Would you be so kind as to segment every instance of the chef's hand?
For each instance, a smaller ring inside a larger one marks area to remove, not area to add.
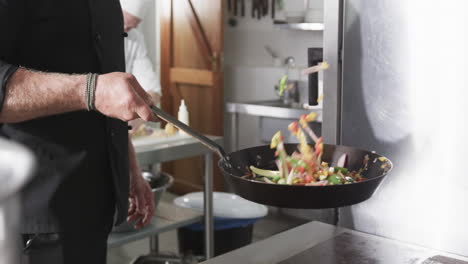
[[[123,10],[124,26],[124,31],[127,32],[132,29],[137,27],[140,24],[141,20],[141,19],[136,16],[135,16],[132,14]]]
[[[149,184],[142,178],[141,173],[139,175],[131,176],[131,180],[129,200],[129,208],[127,222],[135,222],[135,228],[141,228],[145,226],[151,222],[152,217],[154,214],[154,209],[155,207],[153,194]]]
[[[137,131],[138,131],[140,127],[146,123],[143,119],[139,118],[137,118],[137,119],[129,121],[129,126],[130,126],[133,128],[129,131],[130,135],[131,135]],[[160,98],[161,98],[160,94],[155,92],[149,91],[148,93],[151,97],[154,105],[158,105],[160,102]]]
[[[149,184],[141,176],[135,176],[133,180],[130,184],[130,192],[128,214],[127,222],[135,222],[135,228],[141,228],[145,226],[150,223],[152,218],[154,214],[154,204],[153,193]]]
[[[137,162],[134,147],[129,137],[129,157],[130,179],[129,206],[127,222],[135,222],[135,227],[140,228],[150,223],[155,210],[154,197],[151,188],[149,184],[142,176],[141,170],[139,167]]]
[[[95,95],[95,106],[98,111],[107,116],[119,119],[126,122],[139,118],[140,118],[146,121],[159,121],[153,113],[150,107],[154,104],[152,98],[140,85],[134,76],[127,73],[115,72],[101,75],[97,79]]]
[[[128,123],[131,128],[131,130],[129,132],[130,135],[132,135],[137,131],[139,131],[140,127],[146,123],[145,121],[139,118],[134,120],[133,120]]]

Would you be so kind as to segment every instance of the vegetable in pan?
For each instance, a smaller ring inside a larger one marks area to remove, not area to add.
[[[290,155],[287,154],[284,146],[282,133],[279,131],[273,136],[270,147],[276,150],[276,164],[279,170],[266,170],[250,166],[252,179],[272,184],[302,185],[311,186],[319,186],[348,184],[358,182],[365,180],[362,176],[363,169],[356,171],[350,171],[346,167],[347,154],[343,154],[338,160],[336,166],[331,166],[326,162],[322,162],[323,146],[323,141],[321,137],[319,138],[308,125],[308,123],[314,121],[317,116],[314,112],[309,114],[301,116],[298,122],[291,123],[288,128],[291,133],[298,138],[299,142],[298,150]],[[307,136],[309,136],[315,144],[312,148],[307,142]]]

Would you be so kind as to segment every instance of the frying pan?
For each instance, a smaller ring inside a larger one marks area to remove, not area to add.
[[[246,199],[262,204],[279,207],[309,209],[336,208],[360,203],[370,198],[393,166],[389,159],[378,159],[383,157],[373,152],[350,147],[324,144],[324,149],[322,160],[334,166],[341,155],[347,153],[347,168],[351,170],[358,170],[364,167],[363,161],[366,155],[370,158],[366,168],[362,174],[367,180],[361,182],[341,185],[323,186],[308,186],[271,184],[252,180],[243,176],[250,174],[248,167],[252,165],[264,169],[275,169],[275,150],[266,145],[248,148],[228,154],[216,143],[195,131],[175,118],[156,107],[152,107],[154,114],[184,131],[218,154],[220,158],[218,165],[233,192]],[[297,144],[284,144],[288,154],[297,149]]]

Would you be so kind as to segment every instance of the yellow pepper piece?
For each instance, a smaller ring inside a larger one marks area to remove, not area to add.
[[[323,70],[325,70],[329,68],[329,64],[325,61],[324,60],[321,64],[322,71]]]
[[[323,101],[324,96],[323,95],[323,94],[319,96],[317,100],[317,103],[321,103],[319,102]]]
[[[306,117],[306,121],[308,122],[311,122],[315,120],[317,117],[318,116],[317,113],[313,112],[309,113]]]
[[[387,158],[383,157],[379,157],[378,159],[382,162],[388,161],[387,160]]]
[[[318,116],[317,113],[313,112],[310,113],[306,115],[305,114],[300,117],[299,121],[302,127],[306,127],[309,125],[306,123],[314,121],[317,117]]]
[[[279,132],[276,132],[272,138],[270,146],[271,150],[272,149],[276,148],[280,142],[281,140],[282,142],[283,138],[281,131],[277,131]]]

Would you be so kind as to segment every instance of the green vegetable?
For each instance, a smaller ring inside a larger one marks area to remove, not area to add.
[[[342,174],[346,174],[350,171],[346,168],[342,167],[334,167],[334,172],[336,173],[341,172]]]
[[[279,178],[281,178],[281,174],[280,171],[276,171],[260,169],[253,166],[250,166],[250,170],[257,175],[265,177],[267,177],[273,180],[278,177]]]
[[[333,184],[342,184],[342,179],[339,175],[335,174],[332,175],[328,177],[328,181]]]
[[[288,76],[287,75],[283,75],[280,81],[279,88],[279,96],[282,96],[286,88],[286,84],[288,79]]]
[[[282,178],[276,183],[281,184],[286,184],[286,180],[283,178]]]
[[[291,165],[293,168],[301,166],[302,167],[307,168],[307,164],[304,160],[298,159],[294,159],[290,157],[288,157],[287,160]]]
[[[270,180],[266,177],[264,177],[262,178],[265,183],[274,184],[276,183]]]

